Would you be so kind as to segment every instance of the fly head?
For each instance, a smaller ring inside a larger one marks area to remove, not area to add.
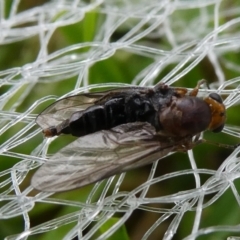
[[[210,95],[203,100],[208,104],[208,105],[211,111],[211,121],[208,127],[208,129],[215,133],[220,132],[223,130],[226,119],[226,110],[221,97],[219,94],[215,93],[208,94]]]

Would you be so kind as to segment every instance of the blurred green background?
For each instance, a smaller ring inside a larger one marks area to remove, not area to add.
[[[138,73],[152,63],[152,58],[136,55],[119,49],[112,57],[94,64],[90,69],[89,76],[89,84],[114,82],[119,83],[130,83]],[[57,29],[51,39],[48,46],[49,54],[68,46],[79,43],[92,41],[99,27],[103,22],[104,16],[95,11],[88,13],[81,22]],[[40,44],[37,36],[30,39],[0,46],[0,71],[21,66],[34,61],[38,54]],[[232,225],[239,224],[239,207],[231,191],[227,190],[223,197],[203,211],[200,228],[204,228],[213,225]],[[74,89],[76,82],[76,76],[57,82],[36,82],[31,92],[17,108],[17,112],[24,112],[36,101],[44,96],[53,95],[59,97]],[[139,239],[162,214],[136,210],[124,226],[111,239]],[[207,144],[202,144],[193,149],[198,168],[212,169],[216,170],[232,151]],[[38,203],[30,213],[31,225],[33,227],[44,222],[72,212],[78,209],[70,206],[65,207],[49,204]],[[151,187],[147,197],[163,196],[196,187],[193,176],[185,176],[180,178],[168,180],[162,184],[156,184]],[[217,77],[213,67],[207,58],[206,58],[173,86],[194,87],[199,79],[207,79],[210,83],[216,81]],[[156,177],[167,173],[191,168],[187,154],[177,153],[169,157],[165,158],[159,162]],[[147,166],[127,173],[121,191],[130,191],[142,183],[147,179],[151,166]],[[0,227],[0,239],[22,231],[24,224],[22,216],[6,220],[1,220]],[[56,194],[53,197],[64,199],[84,202],[93,186],[88,186],[81,189],[64,193]],[[183,219],[177,232],[173,239],[181,239],[190,233],[196,212],[189,212]],[[44,234],[35,235],[28,238],[41,240],[54,239],[60,239],[75,225],[73,223]],[[19,153],[30,154],[44,139],[40,132],[36,137],[11,150]],[[239,140],[223,133],[215,134],[206,131],[204,136],[211,141],[232,144],[237,144]],[[227,124],[239,125],[239,107],[233,107],[227,110],[228,117]],[[59,137],[50,147],[49,152],[54,153],[71,141],[72,137]],[[18,123],[1,136],[1,143],[3,143],[23,128],[24,123]],[[159,39],[142,39],[150,44],[166,50],[171,49],[164,37]],[[161,239],[172,219],[172,217],[153,232],[150,239]],[[1,156],[0,171],[10,168],[20,160]],[[207,235],[197,239],[226,239],[230,234],[222,232]],[[23,85],[3,110],[7,111],[16,102],[26,86]],[[186,18],[186,23],[190,22],[195,13],[194,10],[178,13],[181,18]],[[233,60],[238,64],[240,63],[239,52],[225,53],[225,58]],[[128,30],[123,27],[113,34],[111,41],[115,41],[125,34]],[[223,67],[226,79],[231,79],[238,76],[238,73],[227,69]],[[28,1],[22,1],[22,9],[30,8],[44,2],[39,0],[33,4]],[[176,65],[172,65],[165,68],[157,78],[156,82],[165,76]],[[52,102],[48,101],[38,106],[33,113],[37,114]],[[1,96],[11,88],[11,84],[1,85],[0,92]],[[108,224],[101,229],[102,231],[110,225],[114,223],[121,214],[116,214],[115,218],[111,219]],[[28,186],[32,173],[30,173],[28,179],[22,183],[22,189]],[[151,207],[171,208],[171,206],[162,204],[156,204]],[[202,176],[201,180],[203,184],[209,176]],[[87,52],[90,48],[85,48],[78,53]],[[238,190],[240,183],[236,180],[235,185]],[[209,195],[203,201],[209,200],[213,196]],[[1,206],[6,203],[2,201]]]

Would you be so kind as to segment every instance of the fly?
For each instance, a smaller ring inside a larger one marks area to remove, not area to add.
[[[152,88],[144,87],[126,87],[103,92],[91,93],[85,93],[65,98],[54,103],[47,108],[37,117],[36,122],[43,130],[44,137],[51,137],[66,134],[70,134],[78,138],[54,155],[36,171],[32,179],[32,186],[40,191],[55,192],[65,191],[81,187],[98,181],[119,173],[149,164],[161,158],[174,151],[186,151],[192,148],[198,143],[192,139],[195,135],[199,135],[202,131],[209,130],[213,132],[221,132],[224,127],[226,116],[226,111],[221,96],[216,93],[211,93],[202,99],[197,96],[200,85],[206,81],[202,80],[197,85],[190,93],[186,88],[175,88],[161,83]]]

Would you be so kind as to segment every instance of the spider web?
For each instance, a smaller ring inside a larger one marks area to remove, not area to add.
[[[0,213],[1,222],[0,231],[0,239],[30,239],[36,237],[45,239],[53,237],[60,239],[106,239],[112,236],[119,236],[123,239],[134,239],[195,239],[201,236],[209,240],[212,236],[216,239],[240,235],[238,212],[240,207],[239,184],[240,169],[239,164],[238,147],[233,151],[226,151],[213,146],[199,146],[188,152],[188,156],[183,154],[175,154],[145,168],[115,176],[91,186],[65,193],[53,194],[35,191],[30,185],[30,179],[35,169],[48,159],[49,155],[59,150],[72,139],[61,137],[53,139],[44,139],[35,123],[36,115],[57,98],[92,90],[99,90],[106,87],[118,87],[130,84],[149,86],[161,81],[170,85],[174,83],[184,87],[194,87],[200,78],[206,78],[210,84],[210,89],[201,89],[201,94],[217,92],[223,96],[228,113],[228,120],[222,134],[214,134],[213,141],[223,143],[237,143],[239,136],[239,89],[240,9],[238,1],[217,0],[167,1],[142,0],[134,1],[39,1],[38,6],[28,1],[0,1],[1,17],[0,27],[1,95],[0,130],[1,134]]]

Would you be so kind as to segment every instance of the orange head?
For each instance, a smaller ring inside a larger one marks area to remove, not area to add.
[[[204,98],[204,100],[208,105],[210,107],[211,113],[211,120],[208,126],[208,129],[214,132],[221,132],[224,127],[224,126],[226,119],[226,110],[224,105],[222,99],[219,94],[215,93],[211,93],[208,97]]]

